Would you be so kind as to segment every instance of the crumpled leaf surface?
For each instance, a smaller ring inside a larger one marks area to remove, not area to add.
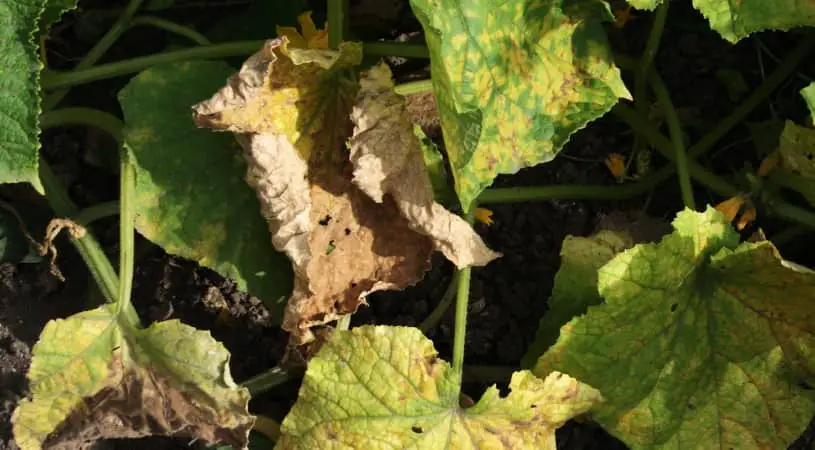
[[[510,393],[502,399],[496,386],[489,387],[478,403],[466,410],[459,406],[459,386],[454,372],[446,362],[438,359],[432,343],[416,328],[380,326],[361,326],[348,331],[337,331],[310,362],[296,403],[281,425],[282,436],[274,449],[354,448],[359,449],[385,448],[446,449],[476,449],[555,450],[555,429],[571,418],[584,412],[601,399],[599,392],[561,373],[551,373],[542,381],[527,371],[515,372],[510,383]]]
[[[198,129],[190,118],[189,106],[218,88],[233,69],[223,62],[193,61],[153,67],[137,75],[118,93],[125,120],[124,140],[135,156],[137,173],[135,204],[137,214],[135,222],[136,229],[145,237],[163,248],[166,252],[192,260],[234,280],[239,288],[262,300],[276,322],[282,321],[285,302],[291,292],[293,275],[286,257],[275,250],[268,240],[268,231],[255,194],[242,179],[247,166],[231,137]]]
[[[38,168],[40,97],[39,92],[39,79],[41,64],[34,37],[40,15],[45,5],[45,0],[4,0],[0,4],[0,65],[2,69],[0,79],[0,184],[5,183],[29,182],[40,187]]]
[[[727,448],[750,449],[785,448],[803,432],[815,411],[815,395],[801,384],[801,375],[814,374],[815,324],[815,272],[786,264],[770,242],[739,244],[739,235],[719,212],[709,206],[703,214],[688,210],[679,213],[673,224],[675,231],[657,244],[641,244],[616,256],[599,270],[598,289],[605,303],[589,308],[587,315],[576,318],[563,327],[558,342],[542,356],[534,370],[540,377],[554,370],[564,372],[602,391],[605,401],[593,409],[591,417],[634,449],[718,449]]]
[[[558,338],[561,327],[577,316],[584,315],[589,307],[603,302],[597,290],[597,270],[620,252],[633,246],[633,239],[627,232],[602,230],[590,237],[567,236],[562,243],[560,267],[555,277],[551,296],[548,300],[548,309],[541,318],[537,333],[524,358],[522,367],[533,367],[538,359]]]
[[[693,0],[694,7],[698,10],[708,19],[710,27],[731,43],[735,43],[755,32],[770,30],[780,30],[785,31],[798,27],[815,25],[815,3],[810,1],[790,0],[775,0],[771,1],[763,0]],[[639,9],[653,10],[665,0],[628,0],[629,4]]]
[[[360,122],[366,113],[359,102],[366,102],[367,107],[378,107],[368,89],[378,89],[377,82],[371,81],[360,91],[351,67],[361,60],[361,45],[343,42],[339,51],[293,48],[285,37],[268,41],[262,50],[249,58],[223,89],[194,108],[195,121],[201,126],[236,132],[249,165],[246,180],[256,191],[276,249],[287,253],[295,272],[294,289],[284,316],[283,328],[290,332],[295,343],[307,343],[315,338],[309,329],[355,311],[367,294],[378,290],[403,288],[419,281],[429,266],[429,256],[436,247],[461,266],[484,265],[497,256],[486,248],[478,236],[438,210],[432,199],[432,188],[424,168],[415,135],[409,140],[401,128],[391,134],[404,142],[381,142],[390,149],[373,148],[362,135],[352,138],[351,159],[345,142],[353,133],[352,108]],[[401,124],[367,122],[359,129],[371,136],[392,136],[381,127]],[[392,184],[392,179],[414,182],[412,193]],[[367,154],[387,150],[396,159],[384,160]],[[468,235],[452,236],[455,231]],[[450,226],[446,232],[437,227]],[[412,196],[428,194],[430,198]]]
[[[32,397],[21,400],[12,418],[15,438],[21,449],[57,448],[74,449],[87,442],[102,438],[130,438],[158,435],[184,436],[210,443],[223,443],[244,449],[254,419],[248,412],[249,392],[235,384],[229,372],[229,352],[207,332],[197,330],[176,320],[156,323],[144,330],[125,325],[110,304],[63,319],[52,320],[46,326],[33,350],[33,358],[28,375]]]
[[[800,191],[804,197],[811,205],[815,206],[815,130],[799,126],[791,121],[786,121],[785,125],[780,137],[778,150],[780,158],[780,168],[791,173],[797,179],[796,184],[801,184]]]
[[[631,98],[614,64],[601,21],[614,19],[607,5],[600,0],[575,1],[510,0],[494,5],[472,0],[411,0],[411,5],[424,30],[431,57],[431,72],[446,145],[458,195],[464,209],[468,211],[474,199],[500,174],[514,173],[523,168],[552,160],[572,134],[609,111],[620,98]]]

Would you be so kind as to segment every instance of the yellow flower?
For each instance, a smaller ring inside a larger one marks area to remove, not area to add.
[[[629,6],[622,10],[615,10],[614,13],[615,19],[614,26],[621,29],[625,26],[627,22],[634,19],[634,17],[632,14],[632,8],[633,7]]]
[[[626,160],[625,156],[618,153],[613,153],[608,155],[604,161],[606,166],[618,182],[622,182],[626,176]]]
[[[298,21],[302,34],[294,27],[286,27],[276,26],[277,35],[287,37],[289,41],[288,46],[298,48],[321,49],[323,50],[328,49],[328,34],[327,30],[328,24],[325,24],[323,29],[318,30],[311,17],[312,12],[308,11],[298,16]]]
[[[724,214],[728,221],[733,222],[738,216],[738,220],[735,225],[739,231],[743,230],[747,225],[755,220],[757,216],[756,210],[748,198],[742,195],[737,195],[720,203],[714,208]]]
[[[477,207],[474,213],[474,216],[477,221],[489,226],[493,223],[492,216],[494,211],[485,208]]]
[[[761,163],[757,173],[761,177],[766,177],[778,163],[780,159],[780,155],[778,151],[774,151],[765,157]]]

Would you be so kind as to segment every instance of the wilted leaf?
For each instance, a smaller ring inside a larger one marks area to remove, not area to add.
[[[592,418],[633,448],[753,449],[785,448],[804,430],[815,411],[815,395],[800,384],[801,377],[815,374],[815,277],[815,272],[792,267],[783,260],[770,242],[739,244],[739,235],[719,212],[710,207],[703,213],[682,211],[673,223],[675,231],[657,244],[641,244],[620,254],[599,270],[598,289],[605,302],[565,325],[556,344],[540,358],[534,372],[542,376],[556,369],[598,388],[606,401],[592,410]]]
[[[0,74],[0,153],[0,183],[30,182],[39,188],[38,164],[40,99],[39,92],[39,78],[41,66],[33,34],[38,30],[38,20],[46,2],[42,0],[5,0],[0,3]]]
[[[136,229],[147,238],[164,248],[168,253],[190,259],[236,281],[239,288],[261,299],[271,311],[275,320],[280,321],[286,297],[291,293],[292,271],[285,258],[270,245],[266,225],[259,211],[259,202],[244,181],[246,164],[231,138],[198,129],[190,118],[189,106],[210,94],[233,71],[226,64],[218,62],[186,62],[151,68],[138,75],[120,92],[119,97],[126,123],[125,141],[136,157],[137,169],[136,200]]]
[[[548,301],[548,309],[541,318],[536,336],[522,361],[522,367],[533,367],[540,356],[556,342],[562,326],[574,318],[584,314],[590,306],[602,303],[602,299],[597,290],[597,270],[620,252],[633,246],[633,241],[629,233],[602,230],[590,237],[567,236],[562,243],[560,267],[555,277],[552,293]]]
[[[778,151],[780,159],[778,166],[783,170],[790,172],[801,186],[796,186],[803,196],[811,205],[815,206],[815,130],[798,126],[793,121],[787,121],[780,138]]]
[[[599,392],[563,374],[551,373],[542,381],[527,371],[515,372],[510,383],[510,393],[502,399],[496,386],[488,388],[478,403],[466,409],[459,406],[459,386],[454,372],[446,362],[438,359],[432,343],[418,329],[405,327],[363,326],[347,331],[337,331],[310,362],[296,403],[282,424],[282,436],[275,449],[355,448],[360,449],[385,448],[452,449],[478,449],[555,450],[555,429],[569,419],[584,412],[601,399]]]
[[[785,31],[798,27],[815,25],[815,3],[810,1],[790,0],[775,0],[771,1],[763,0],[693,0],[693,4],[709,21],[710,27],[731,43],[735,43],[753,33],[768,30],[780,30]],[[627,0],[630,4],[637,8],[652,10],[665,0]]]
[[[614,19],[608,7],[602,0],[572,1],[512,0],[488,7],[483,2],[468,0],[411,0],[412,7],[423,26],[431,56],[432,77],[446,145],[459,198],[464,209],[468,211],[474,199],[500,174],[514,173],[523,168],[552,160],[573,133],[610,110],[620,98],[631,98],[613,62],[601,21]]]
[[[103,438],[132,438],[153,435],[183,436],[208,442],[230,444],[238,448],[244,448],[254,419],[248,413],[249,392],[233,383],[229,369],[229,352],[206,332],[197,330],[176,320],[157,323],[146,329],[139,329],[124,321],[113,305],[107,305],[63,319],[52,320],[46,326],[33,350],[33,358],[28,375],[31,385],[31,397],[20,401],[12,419],[16,441],[23,450],[45,448],[81,449],[81,444]]]
[[[726,219],[731,223],[738,218],[735,224],[736,228],[740,231],[755,220],[757,214],[755,208],[747,195],[737,195],[717,204],[715,209],[723,214]],[[761,175],[762,170],[760,168],[758,174]]]
[[[436,247],[459,265],[483,265],[495,257],[468,226],[433,202],[433,194],[416,138],[408,122],[398,120],[394,123],[365,122],[367,115],[401,111],[372,101],[382,83],[371,78],[355,100],[359,88],[353,66],[361,61],[361,45],[343,42],[339,51],[291,48],[284,37],[269,41],[260,52],[254,54],[215,96],[195,107],[195,120],[201,126],[236,132],[249,162],[247,181],[256,191],[276,248],[286,253],[294,266],[295,286],[285,313],[283,328],[292,333],[294,343],[306,343],[314,338],[309,328],[335,320],[340,316],[354,311],[370,292],[387,289],[400,289],[419,281],[429,266],[429,256]],[[353,108],[362,135],[352,138],[350,158],[346,143],[354,128],[349,116]],[[365,136],[397,138],[402,141],[382,141],[380,147],[372,146]],[[386,127],[408,125],[394,130]]]
[[[815,81],[808,86],[801,90],[801,94],[805,101],[810,112],[813,125],[815,125]]]

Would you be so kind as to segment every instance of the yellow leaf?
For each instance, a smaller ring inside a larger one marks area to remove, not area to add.
[[[493,223],[492,219],[493,211],[488,209],[479,207],[474,213],[474,216],[477,221],[489,226]]]

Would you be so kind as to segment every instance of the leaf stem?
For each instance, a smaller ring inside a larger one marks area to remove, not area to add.
[[[131,298],[134,268],[134,262],[135,232],[134,228],[135,212],[135,166],[132,161],[132,156],[126,147],[120,146],[120,219],[119,223],[120,239],[119,245],[120,249],[119,260],[119,283],[117,309],[117,314],[124,319],[131,326],[135,328],[140,327],[139,319],[132,305]]]
[[[75,67],[73,71],[80,71],[89,68],[98,62],[101,58],[127,29],[131,20],[141,6],[144,0],[130,0],[122,13],[107,32]],[[62,89],[53,93],[44,98],[42,105],[43,111],[48,111],[57,106],[68,93],[70,89]]]
[[[347,23],[348,0],[327,0],[327,6],[328,36],[329,48],[337,50],[346,33]]]
[[[84,237],[78,238],[70,237],[71,241],[88,267],[101,292],[109,303],[115,303],[118,295],[118,279],[113,267],[96,239],[89,231]],[[77,213],[77,207],[70,199],[67,193],[47,163],[41,157],[39,165],[39,174],[45,190],[46,198],[57,215],[65,217],[74,217]]]
[[[293,377],[291,373],[280,366],[276,366],[241,383],[241,386],[247,389],[252,397],[269,390],[292,379]]]
[[[86,125],[96,127],[107,133],[119,143],[123,141],[123,135],[124,123],[117,117],[107,112],[91,108],[83,107],[69,107],[43,113],[40,118],[40,126],[44,129],[72,125]]]
[[[255,415],[255,422],[252,429],[262,434],[272,442],[276,442],[281,436],[281,425],[276,421],[264,415]]]
[[[233,56],[247,55],[253,53],[263,46],[264,41],[241,41],[197,47],[166,52],[134,58],[79,70],[63,72],[51,71],[44,71],[41,83],[43,89],[53,89],[84,84],[104,79],[135,73],[155,65],[199,59],[218,59]]]
[[[394,91],[398,94],[403,96],[407,96],[431,91],[433,90],[433,85],[431,79],[424,80],[420,80],[401,84],[395,86]]]
[[[95,221],[103,218],[115,216],[119,214],[120,202],[118,201],[109,201],[111,202],[102,203],[88,207],[80,211],[73,217],[75,221],[84,226],[88,226]]]
[[[452,278],[441,300],[434,310],[432,311],[418,327],[421,331],[425,334],[436,326],[452,304],[458,289],[458,276],[459,272],[457,269]]]
[[[649,78],[651,86],[665,116],[674,153],[674,160],[676,167],[679,183],[684,205],[689,209],[696,210],[695,202],[690,177],[688,160],[684,140],[684,135],[678,115],[665,85],[658,73],[654,70]]]
[[[426,59],[430,57],[428,48],[423,45],[401,43],[399,42],[365,42],[363,45],[363,54],[367,56],[397,57],[412,58],[422,58]]]
[[[469,293],[471,277],[471,267],[460,268],[456,280],[456,302],[454,332],[454,339],[452,355],[452,367],[460,390],[462,378],[466,338],[467,315],[469,302]],[[478,202],[473,202],[472,208],[465,216],[468,223],[472,224],[474,220],[474,212]]]
[[[144,15],[133,18],[129,24],[129,28],[140,26],[149,26],[161,29],[188,39],[201,46],[211,45],[211,41],[201,33],[190,27],[173,22],[159,17]]]

